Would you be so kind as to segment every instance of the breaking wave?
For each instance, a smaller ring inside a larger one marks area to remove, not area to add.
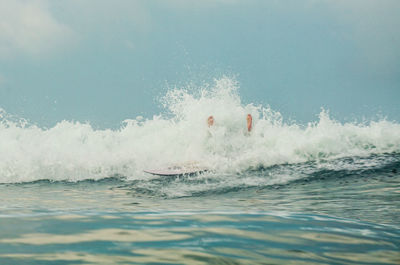
[[[322,110],[317,121],[304,125],[293,122],[284,122],[281,114],[268,107],[252,104],[243,104],[238,93],[238,83],[233,79],[223,77],[210,85],[193,89],[177,88],[169,90],[161,101],[166,111],[148,120],[141,117],[124,121],[119,129],[95,129],[89,124],[62,120],[51,128],[41,128],[22,119],[14,118],[3,110],[0,113],[0,183],[10,183],[29,182],[44,179],[55,181],[79,181],[89,179],[96,180],[118,175],[130,180],[149,178],[142,170],[150,168],[161,168],[169,165],[194,161],[217,172],[230,174],[266,168],[276,165],[312,162],[330,167],[328,162],[347,157],[365,157],[377,154],[400,152],[400,124],[385,120],[356,123],[342,123],[332,119],[327,111]],[[253,115],[253,129],[251,133],[246,132],[246,114]],[[215,125],[208,129],[206,121],[209,115],[214,115]]]

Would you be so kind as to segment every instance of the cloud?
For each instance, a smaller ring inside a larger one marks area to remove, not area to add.
[[[139,0],[119,0],[115,1],[101,0],[60,0],[56,1],[46,0],[0,0],[0,59],[11,58],[17,55],[39,56],[50,55],[67,48],[76,43],[78,39],[89,38],[95,36],[107,42],[112,42],[117,34],[124,32],[129,35],[131,31],[145,33],[151,32],[154,21],[151,13],[155,5]],[[213,8],[221,5],[237,3],[239,0],[168,0],[156,2],[156,6],[177,9]],[[133,43],[130,39],[129,49],[133,47]],[[63,18],[64,24],[58,19]]]
[[[0,58],[11,57],[17,54],[39,56],[48,54],[69,46],[76,39],[76,35],[72,29],[56,20],[49,9],[46,1],[42,0],[25,1],[21,0],[0,0]]]

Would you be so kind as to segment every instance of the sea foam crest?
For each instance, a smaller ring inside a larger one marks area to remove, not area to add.
[[[341,123],[330,118],[328,112],[323,110],[319,115],[318,121],[304,125],[283,122],[282,115],[270,108],[252,104],[243,104],[238,93],[238,83],[233,79],[224,77],[209,85],[194,89],[175,88],[168,91],[162,101],[166,112],[149,119],[138,118],[124,121],[119,129],[96,130],[89,124],[67,121],[61,121],[51,128],[41,128],[11,116],[0,110],[0,183],[28,182],[42,179],[76,181],[87,179],[99,179],[120,174],[128,179],[148,178],[142,169],[157,168],[193,161],[218,172],[236,172],[279,164],[296,163],[311,161],[327,161],[337,158],[351,156],[365,156],[389,152],[400,152],[400,124],[384,120],[360,124],[354,123]],[[246,132],[246,114],[252,114],[254,125],[253,130],[250,134]],[[208,129],[206,121],[209,115],[214,115],[215,125]]]

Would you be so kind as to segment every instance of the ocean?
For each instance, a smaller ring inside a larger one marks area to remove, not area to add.
[[[288,120],[268,106],[242,103],[235,80],[223,77],[213,85],[194,89],[171,89],[160,100],[164,107],[164,112],[151,118],[138,117],[124,121],[119,128],[96,128],[90,124],[64,120],[47,129],[1,110],[0,115],[0,264],[400,264],[400,123],[383,119],[343,122],[333,119],[327,110],[322,110],[315,122],[303,124]],[[206,167],[209,171],[196,175],[160,177],[148,174],[142,170],[164,168],[189,162]],[[251,133],[246,132],[246,114],[253,115],[253,129]],[[215,125],[209,128],[206,122],[209,115],[214,115]]]

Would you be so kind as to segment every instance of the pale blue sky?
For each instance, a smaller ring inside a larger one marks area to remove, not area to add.
[[[156,98],[165,92],[167,84],[181,86],[190,82],[199,83],[226,75],[235,75],[240,84],[240,93],[243,103],[261,103],[281,112],[286,117],[304,122],[316,119],[321,107],[329,109],[332,116],[340,120],[376,118],[378,114],[400,122],[400,4],[399,0],[305,0],[301,1],[233,0],[155,0],[151,1],[127,0],[62,0],[58,1],[42,0],[0,0],[0,108],[44,126],[50,126],[63,119],[85,121],[101,126],[117,126],[122,120],[142,115],[149,117],[161,111]]]

